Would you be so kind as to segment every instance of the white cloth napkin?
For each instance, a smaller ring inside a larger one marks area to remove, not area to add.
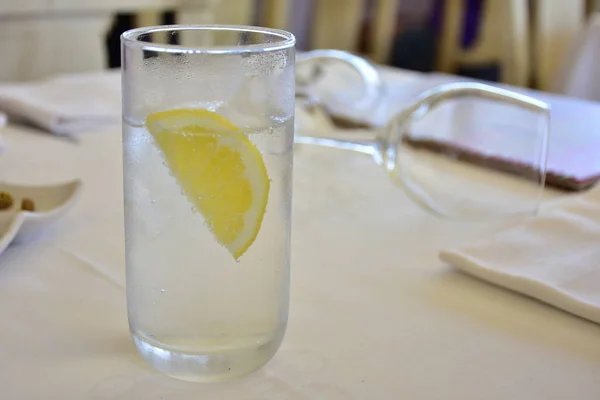
[[[0,110],[6,113],[13,118],[22,119],[47,131],[61,135],[69,135],[78,133],[104,125],[118,123],[121,117],[121,104],[120,71],[116,70],[82,74],[59,76],[36,82],[16,83],[6,83],[0,84]]]
[[[512,228],[457,249],[441,251],[441,259],[468,274],[545,302],[556,307],[594,322],[600,323],[600,187],[584,194],[557,200],[544,208],[538,217],[521,226]]]

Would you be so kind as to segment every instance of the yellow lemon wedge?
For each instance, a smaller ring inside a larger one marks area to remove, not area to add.
[[[217,113],[202,109],[176,109],[149,114],[146,119],[146,127],[162,152],[167,165],[191,203],[199,210],[217,241],[228,249],[235,259],[239,259],[254,242],[259,232],[267,204],[270,186],[270,182],[265,165],[259,150],[239,128]]]

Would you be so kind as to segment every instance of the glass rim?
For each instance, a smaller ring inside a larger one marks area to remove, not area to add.
[[[191,24],[187,25],[183,24],[176,24],[174,25],[164,25],[135,28],[122,33],[121,38],[121,42],[124,46],[136,48],[143,50],[156,52],[182,54],[233,54],[269,52],[283,50],[293,47],[296,43],[296,39],[292,33],[282,30],[255,26],[243,25],[203,24]],[[138,40],[141,35],[162,32],[185,31],[193,31],[198,30],[217,31],[215,30],[256,33],[265,33],[280,38],[281,40],[256,44],[240,45],[229,45],[205,47],[201,46],[190,46],[175,44],[157,43]]]

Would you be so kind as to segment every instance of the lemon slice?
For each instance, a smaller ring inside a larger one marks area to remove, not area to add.
[[[178,109],[153,113],[146,118],[146,127],[163,153],[167,165],[188,198],[204,217],[207,225],[219,243],[226,247],[235,259],[241,257],[253,243],[259,232],[267,204],[270,182],[260,151],[239,128],[217,113],[202,109]]]

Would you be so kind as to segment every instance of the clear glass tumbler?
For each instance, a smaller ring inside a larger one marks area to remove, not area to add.
[[[127,293],[128,318],[133,339],[140,353],[157,370],[180,379],[192,381],[220,381],[246,374],[260,367],[273,357],[283,338],[288,316],[293,142],[294,91],[294,36],[283,31],[253,27],[227,26],[163,26],[131,30],[122,35],[123,139]]]

